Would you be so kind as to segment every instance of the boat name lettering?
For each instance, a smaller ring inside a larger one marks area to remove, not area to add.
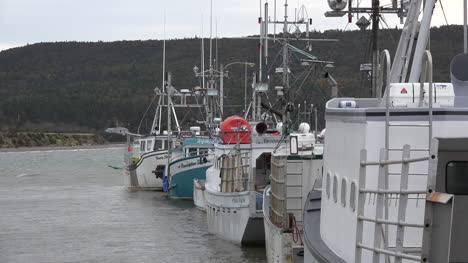
[[[235,203],[245,203],[245,199],[243,198],[232,198],[232,202]]]
[[[185,168],[197,165],[198,164],[200,163],[198,162],[189,162],[191,163],[187,163],[183,164],[185,163],[180,164],[178,168]]]
[[[162,156],[156,156],[156,158],[157,160],[166,159],[168,158],[168,155],[164,155]]]

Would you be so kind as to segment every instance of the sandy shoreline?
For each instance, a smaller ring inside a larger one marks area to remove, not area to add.
[[[42,151],[61,150],[65,150],[86,149],[96,149],[111,148],[124,147],[125,143],[118,143],[114,144],[92,145],[65,146],[49,146],[29,147],[7,148],[0,148],[0,152],[21,152],[38,151]]]

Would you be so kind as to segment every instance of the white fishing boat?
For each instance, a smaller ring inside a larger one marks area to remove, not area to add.
[[[175,157],[182,153],[178,151],[172,151],[170,154],[167,147],[173,143],[168,143],[168,139],[167,135],[151,135],[147,136],[137,136],[128,139],[131,141],[127,146],[126,158],[124,173],[124,185],[135,190],[163,190],[163,177],[167,162],[167,159],[171,156]],[[171,138],[171,141],[175,141],[177,138]]]
[[[300,132],[291,134],[289,138],[290,141],[287,146],[283,146],[277,149],[272,155],[271,168],[271,184],[264,190],[263,205],[263,213],[265,233],[266,252],[268,262],[295,262],[302,261],[303,257],[303,235],[302,222],[303,208],[306,202],[309,191],[321,180],[322,174],[322,168],[323,144],[317,141],[314,133],[309,132],[309,124],[303,123],[300,127]]]
[[[149,135],[143,135],[139,134],[139,127],[137,134],[127,133],[127,147],[125,155],[125,185],[130,188],[136,190],[163,190],[163,178],[166,172],[169,162],[183,155],[181,149],[181,142],[186,137],[198,136],[195,131],[189,131],[185,132],[181,129],[176,112],[176,108],[199,108],[203,107],[197,100],[196,91],[184,89],[178,90],[172,86],[172,74],[168,71],[164,78],[163,89],[155,88],[154,99],[157,103],[152,124]],[[161,125],[163,109],[166,109],[167,115],[167,124],[168,130],[161,132]],[[172,119],[175,120],[176,131],[172,131],[171,127]]]
[[[271,154],[281,141],[281,136],[264,133],[252,132],[250,125],[246,120],[240,117],[229,117],[221,124],[220,138],[223,142],[215,144],[214,151],[214,165],[207,170],[203,194],[206,199],[207,223],[209,232],[234,243],[247,245],[252,244],[262,244],[264,240],[262,205],[261,199],[263,191],[269,182]],[[263,128],[265,124],[261,123]]]
[[[176,89],[172,84],[172,73],[165,70],[165,39],[163,45],[163,74],[162,89],[155,88],[152,101],[142,119],[136,133],[131,133],[125,128],[109,128],[107,132],[119,133],[127,136],[127,142],[124,161],[125,167],[124,173],[125,179],[125,186],[135,190],[162,190],[169,191],[169,196],[175,198],[192,198],[193,173],[197,173],[196,178],[204,178],[204,171],[210,166],[206,163],[201,163],[201,167],[191,167],[198,170],[178,169],[184,166],[183,163],[194,158],[192,150],[187,144],[191,139],[200,139],[199,143],[205,139],[212,140],[216,135],[216,129],[219,124],[214,117],[219,111],[215,107],[219,98],[218,94],[212,92],[217,90],[213,85],[214,70],[210,67],[210,84],[206,89],[204,84],[190,89]],[[193,109],[204,110],[206,115],[205,119],[196,121],[205,125],[206,130],[201,131],[200,126],[192,126],[188,132],[180,126],[177,114],[177,109],[185,109],[185,117]],[[154,102],[156,102],[156,107],[150,131],[145,135],[140,134],[140,125]],[[212,142],[201,145],[195,145],[198,157],[203,159],[206,149],[212,147]],[[162,131],[163,110],[167,113],[166,120],[166,130]],[[203,84],[206,72],[202,63]],[[171,177],[170,168],[172,163],[174,178]],[[171,178],[177,181],[178,189],[175,189],[176,182],[170,182]],[[194,70],[198,77],[196,66]]]
[[[301,41],[306,41],[310,50],[310,43],[317,40],[309,38],[309,26],[312,20],[300,15],[296,15],[294,20],[288,20],[288,4],[285,0],[285,10],[282,37],[272,37],[268,35],[269,23],[280,23],[276,19],[270,20],[268,14],[268,3],[265,3],[264,18],[259,19],[261,29],[258,80],[254,80],[251,106],[244,117],[248,118],[251,111],[250,122],[240,117],[231,117],[222,122],[220,129],[220,136],[222,143],[215,144],[214,164],[207,172],[205,185],[200,184],[194,190],[200,192],[200,197],[205,197],[207,215],[208,231],[234,243],[243,245],[265,243],[262,203],[264,188],[269,184],[270,178],[271,157],[274,151],[286,145],[289,140],[289,135],[293,130],[292,114],[297,114],[293,100],[295,93],[300,91],[306,82],[311,80],[310,76],[323,66],[333,62],[318,61],[316,57],[304,50],[290,44],[290,38]],[[274,39],[279,43],[281,48],[278,57],[282,58],[269,62],[268,43]],[[261,102],[265,98],[269,98],[269,85],[275,85],[276,96],[277,100],[273,105],[267,101]],[[301,39],[300,24],[306,28],[305,33],[306,38]],[[293,23],[296,35],[292,35],[289,31]],[[297,14],[307,13],[301,8]],[[337,40],[321,39],[318,41],[335,41]],[[204,200],[199,200],[202,205]]]
[[[414,0],[409,2],[408,16],[392,65],[388,51],[383,52],[380,61],[380,85],[376,86],[377,98],[339,98],[330,100],[326,106],[326,134],[324,156],[324,174],[322,188],[311,191],[304,209],[305,262],[468,262],[468,229],[465,224],[467,218],[468,168],[468,59],[465,37],[465,53],[454,56],[450,66],[451,83],[432,82],[432,55],[426,48],[435,1],[431,0]]]

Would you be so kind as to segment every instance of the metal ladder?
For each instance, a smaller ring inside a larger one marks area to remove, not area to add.
[[[385,148],[380,149],[380,157],[379,161],[367,161],[367,152],[365,149],[361,151],[361,164],[359,182],[359,194],[357,214],[356,245],[355,258],[355,262],[362,262],[362,249],[373,251],[373,262],[380,262],[383,254],[386,262],[390,263],[392,258],[394,263],[401,263],[403,259],[415,261],[421,261],[420,250],[417,251],[418,255],[411,254],[409,250],[404,247],[405,232],[405,228],[425,228],[422,222],[406,222],[406,211],[408,204],[409,195],[417,195],[416,199],[421,199],[425,199],[426,189],[408,189],[408,180],[409,176],[426,176],[427,178],[428,173],[410,173],[410,163],[428,162],[432,136],[432,83],[432,59],[429,51],[424,52],[423,63],[424,69],[421,76],[420,107],[424,98],[423,87],[425,81],[429,81],[429,91],[428,120],[428,124],[407,124],[390,122],[390,99],[389,85],[390,57],[388,51],[383,51],[381,57],[381,61],[386,63],[387,71],[386,94]],[[402,148],[390,147],[390,127],[403,127],[424,128],[428,129],[428,144],[427,148],[411,148],[409,144],[405,144]],[[379,169],[376,189],[367,188],[366,184],[367,166],[379,166]],[[370,222],[374,224],[374,241],[373,246],[363,243],[363,238],[364,222]],[[365,217],[365,204],[367,195],[376,197],[377,201],[375,208],[375,218]],[[389,220],[389,201],[394,196],[398,202],[398,211],[397,220]],[[395,247],[390,249],[388,246],[388,225],[396,226],[396,234]],[[400,176],[400,185],[399,189],[389,190],[389,175],[396,176]],[[390,173],[388,167],[392,165],[398,165],[402,167],[400,173]],[[389,157],[390,152],[402,152],[401,159],[390,160]],[[411,157],[411,152],[420,152],[427,151],[427,156],[419,157]],[[419,196],[425,196],[421,198]]]

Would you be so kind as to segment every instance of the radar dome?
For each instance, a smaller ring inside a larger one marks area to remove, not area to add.
[[[310,125],[307,123],[301,123],[299,126],[299,132],[305,134],[310,132]]]

